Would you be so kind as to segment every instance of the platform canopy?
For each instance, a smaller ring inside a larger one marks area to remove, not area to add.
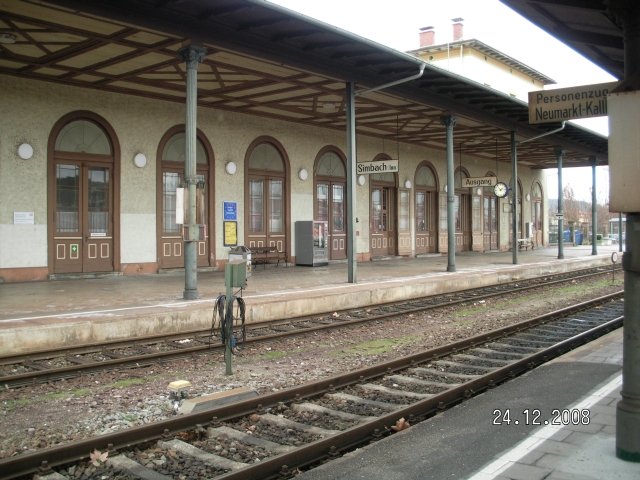
[[[602,0],[580,1],[538,0],[502,0],[500,1],[527,19],[553,36],[557,38],[618,79],[622,79],[624,75],[624,49],[622,29],[610,11],[610,5],[614,4],[618,7],[637,2],[637,0],[618,0],[614,2]]]
[[[419,59],[262,0],[0,0],[0,73],[68,85],[185,103],[185,65],[176,53],[184,44],[197,43],[206,47],[207,54],[198,72],[198,103],[201,108],[220,109],[345,131],[344,96],[346,81],[355,81],[358,89],[368,89],[414,75],[424,66],[421,78],[377,92],[357,96],[357,134],[445,150],[445,130],[440,119],[449,113],[457,117],[454,145],[457,153],[510,163],[510,132],[514,130],[519,141],[559,128],[558,124],[528,125],[528,104],[500,92],[428,64]],[[595,157],[598,165],[607,165],[607,138],[571,123],[561,132],[518,146],[518,163],[535,168],[556,167],[555,147],[565,149],[564,167],[589,166]]]

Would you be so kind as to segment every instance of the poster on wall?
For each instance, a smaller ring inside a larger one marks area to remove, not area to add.
[[[224,246],[237,246],[237,221],[224,221]]]

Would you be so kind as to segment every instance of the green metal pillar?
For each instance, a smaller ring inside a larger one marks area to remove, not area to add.
[[[206,52],[204,48],[196,45],[190,45],[177,52],[182,60],[186,62],[186,101],[185,144],[186,148],[185,159],[185,170],[184,174],[187,191],[187,217],[185,221],[187,227],[188,235],[184,240],[184,256],[185,288],[183,294],[185,300],[198,299],[197,278],[197,245],[199,237],[199,226],[196,222],[196,191],[197,187],[196,164],[196,133],[197,111],[197,72],[198,64],[202,62]]]
[[[347,82],[346,87],[346,118],[347,140],[347,220],[348,224],[347,235],[347,247],[348,283],[357,283],[357,266],[356,223],[355,219],[356,209],[356,141],[355,118],[355,82]]]
[[[511,190],[512,220],[512,237],[511,241],[512,247],[512,264],[518,264],[519,260],[518,257],[518,210],[518,187],[517,150],[516,134],[513,130],[510,135],[511,151],[511,162],[512,170],[511,175],[512,181],[512,185],[510,185]]]
[[[592,255],[597,255],[597,210],[596,169],[596,157],[591,157],[592,175],[592,239]]]
[[[446,187],[447,199],[447,222],[448,244],[448,259],[447,272],[456,272],[455,257],[456,246],[455,215],[455,195],[454,172],[454,159],[453,132],[456,122],[455,116],[450,115],[446,115],[442,117],[442,122],[446,128],[446,148],[447,170],[447,183]]]
[[[555,153],[557,161],[558,181],[558,209],[557,213],[558,225],[558,259],[564,259],[563,241],[563,231],[564,227],[563,222],[563,197],[562,174],[562,170],[564,151],[556,148]]]

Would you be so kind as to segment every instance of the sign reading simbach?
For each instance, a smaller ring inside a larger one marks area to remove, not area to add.
[[[372,174],[377,173],[398,172],[398,168],[399,160],[384,160],[380,161],[362,162],[356,164],[356,174]]]
[[[603,84],[590,85],[558,89],[529,92],[529,124],[550,123],[558,123],[567,120],[602,116],[607,116],[607,95],[618,85],[617,81]]]

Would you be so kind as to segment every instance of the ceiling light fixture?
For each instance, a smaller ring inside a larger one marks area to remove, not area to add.
[[[11,33],[0,33],[0,44],[15,44],[17,39],[16,35],[15,35]]]

